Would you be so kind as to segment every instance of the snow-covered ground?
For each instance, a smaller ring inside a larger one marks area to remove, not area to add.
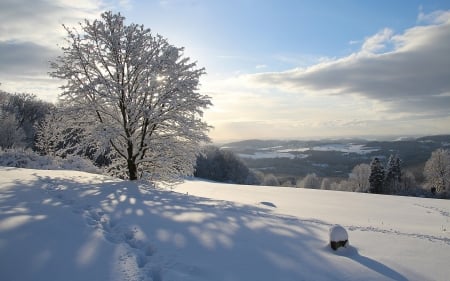
[[[350,143],[348,144],[326,144],[312,147],[288,148],[284,148],[283,146],[279,146],[264,148],[262,148],[250,154],[248,153],[238,153],[238,156],[242,158],[260,159],[273,158],[287,158],[291,159],[300,158],[307,158],[309,154],[303,154],[299,153],[293,154],[293,152],[321,151],[334,151],[346,153],[366,154],[380,150],[377,148],[373,148],[367,147],[362,144],[354,144]]]
[[[311,150],[320,151],[335,151],[347,153],[366,154],[379,150],[378,148],[374,148],[366,147],[365,145],[361,144],[354,144],[351,143],[347,144],[331,144],[316,146],[311,149]]]
[[[238,156],[242,158],[260,159],[273,158],[284,158],[295,159],[296,155],[290,153],[278,151],[257,151],[252,154],[238,153]],[[306,155],[301,155],[302,157],[300,158],[305,158],[308,156]]]
[[[142,183],[135,183],[87,173],[70,171],[34,170],[2,167],[0,171],[0,280],[10,281],[45,280],[146,280],[158,281],[195,280],[206,281],[259,280],[450,280],[450,201],[277,187],[243,186],[213,183],[197,180],[189,180],[169,190],[154,188]],[[333,252],[328,245],[329,230],[335,223],[347,228],[350,247]]]

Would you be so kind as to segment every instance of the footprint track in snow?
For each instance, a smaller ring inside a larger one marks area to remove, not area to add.
[[[106,241],[115,244],[125,244],[128,248],[128,254],[122,258],[131,259],[136,265],[140,276],[139,280],[159,281],[163,281],[163,268],[159,265],[152,262],[152,257],[156,254],[156,249],[151,243],[139,238],[139,229],[122,224],[120,220],[112,218],[100,208],[96,208],[89,204],[83,204],[67,195],[67,187],[63,185],[50,183],[46,183],[42,189],[49,194],[56,201],[67,207],[72,207],[72,212],[83,217],[88,226],[101,231]]]
[[[434,211],[445,217],[450,218],[450,211],[448,211],[435,207],[427,206],[419,204],[413,204],[416,206],[424,208],[430,210]]]

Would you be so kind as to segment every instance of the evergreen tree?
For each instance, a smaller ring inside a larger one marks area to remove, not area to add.
[[[377,157],[375,157],[372,161],[370,165],[370,168],[371,172],[369,178],[370,187],[369,190],[370,193],[376,193],[380,194],[383,192],[383,188],[385,176],[385,173],[383,165]]]
[[[398,155],[390,155],[388,162],[386,174],[385,185],[387,189],[388,193],[397,193],[399,190],[401,183],[402,174],[401,171],[401,161]]]

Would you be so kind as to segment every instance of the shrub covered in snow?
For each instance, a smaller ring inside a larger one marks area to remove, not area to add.
[[[336,250],[341,247],[347,247],[348,245],[348,234],[344,227],[343,227],[339,225],[335,225],[330,228],[329,232],[330,238],[330,245],[333,250]]]
[[[0,166],[37,169],[59,170],[57,169],[66,170],[74,170],[95,173],[101,173],[101,170],[92,164],[92,162],[81,157],[75,156],[66,157],[66,158],[51,157],[47,155],[40,155],[30,149],[6,149],[4,150],[0,150]]]

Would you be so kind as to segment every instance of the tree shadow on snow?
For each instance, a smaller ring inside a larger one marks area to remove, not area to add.
[[[90,225],[84,213],[94,206],[99,201],[95,199],[85,201],[83,193],[90,188],[90,184],[79,184],[74,181],[47,176],[42,176],[37,173],[31,176],[26,175],[24,179],[19,178],[12,181],[0,188],[0,280],[25,280],[42,281],[51,279],[58,280],[111,280],[111,272],[107,270],[111,262],[106,256],[114,255],[114,249],[108,246],[100,235],[97,228]],[[120,188],[113,183],[107,183],[113,188]],[[15,171],[12,169],[2,171]]]
[[[261,204],[269,207],[276,208],[276,205],[274,203],[265,201],[263,201],[259,203]]]
[[[398,272],[382,263],[368,257],[360,255],[356,247],[349,245],[345,248],[340,248],[335,251],[331,250],[330,246],[328,244],[325,248],[329,251],[339,256],[342,256],[352,260],[366,267],[371,270],[380,274],[390,279],[400,281],[408,281],[408,279]]]
[[[39,280],[39,276],[48,276],[46,271],[52,271],[52,276],[61,280],[134,280],[260,280],[347,280],[348,269],[330,261],[321,249],[327,239],[329,223],[314,219],[303,219],[275,214],[269,209],[251,205],[243,205],[227,201],[208,199],[156,188],[140,183],[116,180],[99,177],[91,182],[81,181],[83,174],[69,178],[58,178],[37,173],[32,181],[23,182],[19,178],[13,183],[16,187],[0,190],[0,224],[17,215],[37,216],[41,213],[46,215],[37,219],[31,219],[6,231],[0,231],[0,261],[4,263],[0,267],[7,270],[0,273],[0,279],[18,274],[21,280]],[[347,257],[374,271],[396,280],[407,280],[402,275],[382,264],[369,258],[360,255],[356,253]],[[79,224],[78,233],[67,233],[66,225],[53,225],[51,221],[63,221],[67,218],[67,224]],[[38,236],[53,231],[60,231],[58,241],[39,240]],[[36,189],[44,200],[35,203]],[[32,248],[13,248],[21,243]],[[68,276],[66,272],[78,272],[78,276]],[[29,274],[20,271],[20,267],[25,268]],[[11,259],[10,251],[16,251]],[[119,274],[112,279],[111,273]],[[14,265],[14,270],[6,268]],[[30,233],[37,230],[41,233]]]

